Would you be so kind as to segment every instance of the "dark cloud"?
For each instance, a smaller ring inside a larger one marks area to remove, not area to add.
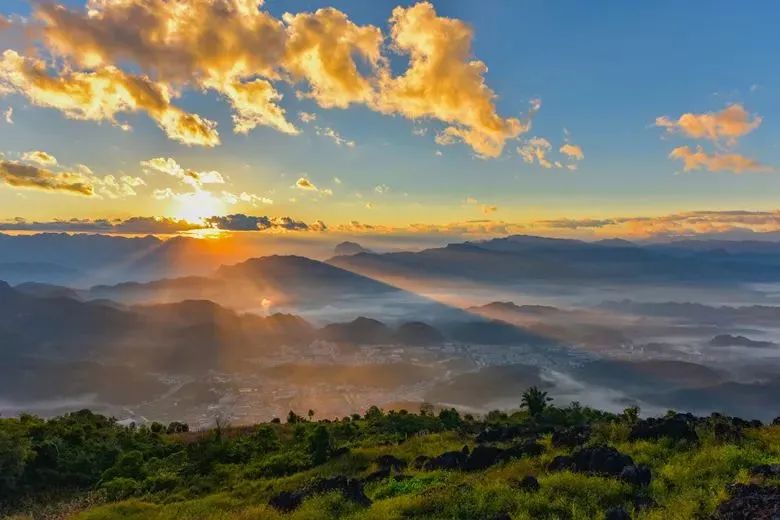
[[[11,221],[0,222],[0,231],[27,231],[72,232],[117,233],[158,234],[172,234],[180,232],[196,230],[203,227],[181,220],[162,217],[134,217],[124,220],[118,219],[114,220],[104,219],[77,219],[42,221],[28,221],[19,217]]]
[[[206,223],[210,226],[221,230],[244,231],[261,231],[271,229],[282,229],[292,231],[325,230],[325,225],[320,220],[310,226],[304,222],[295,220],[290,217],[280,217],[254,216],[242,214],[231,214],[233,215],[215,216],[206,219]]]

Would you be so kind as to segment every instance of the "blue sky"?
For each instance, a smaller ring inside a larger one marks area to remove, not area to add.
[[[267,127],[258,127],[247,135],[232,134],[230,106],[215,93],[187,88],[176,105],[219,123],[222,145],[214,148],[182,145],[167,138],[143,112],[121,116],[134,127],[129,133],[106,122],[74,121],[55,109],[37,107],[18,93],[0,97],[0,111],[13,106],[13,125],[0,123],[1,150],[11,159],[28,150],[43,150],[57,157],[60,165],[85,164],[98,175],[129,175],[147,179],[149,189],[163,187],[162,180],[145,178],[139,161],[170,156],[185,168],[219,171],[230,180],[231,190],[252,192],[275,200],[273,206],[256,209],[238,204],[227,209],[244,212],[261,211],[336,224],[352,221],[398,226],[419,222],[438,224],[475,219],[492,219],[510,222],[540,219],[656,215],[695,210],[775,210],[780,186],[779,172],[738,173],[701,169],[684,173],[681,162],[667,158],[673,147],[701,145],[714,154],[712,143],[669,133],[654,125],[656,117],[717,112],[734,103],[762,119],[760,126],[740,138],[728,151],[750,157],[771,168],[780,167],[780,68],[774,65],[780,44],[774,34],[780,6],[770,1],[743,5],[733,2],[474,2],[458,0],[434,3],[438,16],[462,20],[474,28],[473,56],[487,64],[486,83],[497,94],[496,111],[502,117],[524,117],[533,98],[543,102],[530,131],[507,143],[500,157],[482,159],[466,144],[436,145],[433,137],[447,124],[428,117],[417,120],[379,113],[361,105],[342,110],[322,108],[312,99],[296,99],[294,87],[280,83],[281,103],[292,121],[300,110],[317,114],[316,126],[331,128],[356,146],[341,146],[297,120],[303,134],[290,136]],[[121,217],[170,214],[168,202],[154,199],[146,193],[119,199],[76,196],[0,187],[0,219],[23,217],[31,219]],[[378,1],[268,1],[264,7],[277,17],[332,5],[359,25],[375,25],[388,35],[388,18],[395,7],[414,3]],[[544,137],[556,151],[564,142],[564,130],[585,155],[574,171],[525,163],[515,150],[528,137]],[[26,51],[18,29],[0,32],[1,47]],[[28,2],[9,0],[0,9],[6,15],[29,15]],[[333,195],[302,193],[293,184],[302,176]],[[405,70],[406,59],[390,54],[396,74]],[[80,9],[85,1],[59,0],[64,5]],[[496,211],[483,215],[483,206],[496,206]],[[426,136],[413,135],[414,129],[426,129]],[[390,188],[381,195],[376,186]]]

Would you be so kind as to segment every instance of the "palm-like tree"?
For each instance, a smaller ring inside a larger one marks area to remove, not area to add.
[[[537,416],[541,414],[547,406],[548,402],[552,401],[547,392],[540,390],[537,386],[532,386],[522,394],[521,404],[521,408],[526,408],[529,412],[531,416]]]

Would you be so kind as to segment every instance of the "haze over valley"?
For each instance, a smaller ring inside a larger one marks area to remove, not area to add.
[[[85,407],[135,422],[184,420],[196,427],[207,427],[218,417],[239,425],[285,416],[289,410],[314,410],[320,418],[340,417],[371,406],[416,409],[423,403],[475,413],[516,406],[518,394],[531,385],[543,388],[561,402],[573,401],[615,412],[636,404],[649,414],[672,409],[707,414],[717,410],[763,420],[773,417],[780,388],[780,249],[747,242],[687,241],[649,244],[611,241],[589,242],[521,236],[467,242],[403,253],[359,251],[319,260],[298,256],[261,256],[219,266],[170,262],[183,251],[218,265],[220,258],[192,253],[213,250],[209,241],[185,238],[162,241],[137,264],[108,262],[153,239],[46,234],[2,237],[3,256],[21,266],[56,259],[58,268],[0,285],[0,407],[4,416],[27,412],[50,415]],[[46,274],[63,273],[57,285]],[[118,283],[105,283],[109,270]],[[77,264],[88,268],[69,275]]]

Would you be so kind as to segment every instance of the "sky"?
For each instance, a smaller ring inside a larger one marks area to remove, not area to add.
[[[201,227],[272,232],[538,233],[583,236],[641,236],[710,233],[777,233],[780,229],[777,195],[780,191],[780,68],[774,65],[780,46],[774,34],[780,8],[775,2],[653,2],[445,1],[440,2],[228,0],[62,0],[36,3],[4,0],[0,12],[0,230],[184,231]]]

